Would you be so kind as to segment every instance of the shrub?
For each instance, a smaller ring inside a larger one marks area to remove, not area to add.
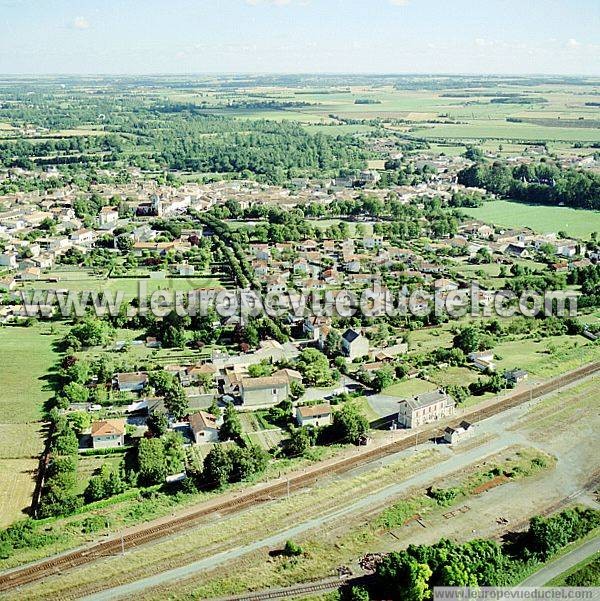
[[[292,541],[288,540],[285,545],[284,550],[284,554],[289,557],[294,557],[299,556],[303,554],[303,549],[298,545]]]

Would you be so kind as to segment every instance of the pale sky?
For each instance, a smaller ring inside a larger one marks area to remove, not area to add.
[[[600,75],[600,0],[0,0],[0,74],[111,74],[264,72],[287,73],[442,73],[575,74]]]

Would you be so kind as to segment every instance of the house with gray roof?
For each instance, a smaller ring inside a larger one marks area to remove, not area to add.
[[[361,358],[367,356],[370,348],[368,339],[359,332],[353,329],[349,329],[342,335],[342,351],[351,361],[357,358]]]
[[[244,408],[253,408],[251,409],[274,407],[289,397],[289,390],[290,386],[287,377],[281,376],[274,376],[254,378],[241,378],[240,391]]]
[[[455,412],[456,403],[452,397],[443,389],[438,390],[422,394],[411,398],[403,399],[399,402],[398,424],[403,427],[408,428],[415,428],[451,416]]]

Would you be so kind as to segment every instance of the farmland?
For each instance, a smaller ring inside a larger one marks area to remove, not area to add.
[[[600,232],[600,212],[586,211],[562,207],[551,207],[497,200],[499,201],[488,202],[477,208],[462,209],[470,216],[483,221],[510,228],[526,226],[539,233],[556,233],[564,230],[568,235],[588,239],[592,232]]]
[[[247,101],[267,101],[280,103],[268,108],[251,108],[226,106],[227,95],[217,92],[210,95],[210,102],[216,106],[209,111],[213,114],[234,116],[244,119],[296,120],[304,124],[306,131],[331,135],[367,133],[376,129],[369,121],[379,119],[392,121],[387,127],[407,137],[446,142],[454,140],[458,146],[473,141],[488,143],[495,141],[528,143],[543,140],[549,142],[556,150],[564,149],[573,142],[592,143],[600,141],[596,108],[588,103],[594,100],[593,92],[585,85],[568,85],[547,83],[543,86],[533,84],[513,85],[491,80],[487,87],[479,83],[477,88],[467,87],[447,93],[442,89],[434,91],[405,88],[401,85],[351,85],[324,94],[321,89],[261,86],[247,90]],[[171,93],[170,97],[177,101],[199,102],[198,98],[185,93]],[[244,100],[244,93],[237,96]],[[307,103],[298,107],[297,102]]]
[[[124,300],[130,300],[139,296],[141,291],[149,295],[159,290],[178,292],[186,292],[196,289],[217,287],[221,286],[219,279],[212,277],[171,278],[158,279],[138,278],[106,278],[84,273],[75,274],[67,272],[50,273],[48,278],[57,277],[58,282],[40,280],[35,282],[29,282],[23,286],[26,290],[66,290],[78,293],[83,292],[103,292],[114,295],[118,293],[123,295]]]

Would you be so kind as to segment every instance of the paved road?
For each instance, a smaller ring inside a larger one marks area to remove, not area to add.
[[[547,564],[537,572],[533,574],[519,585],[528,587],[543,586],[553,579],[589,557],[600,551],[600,535],[567,554]]]

